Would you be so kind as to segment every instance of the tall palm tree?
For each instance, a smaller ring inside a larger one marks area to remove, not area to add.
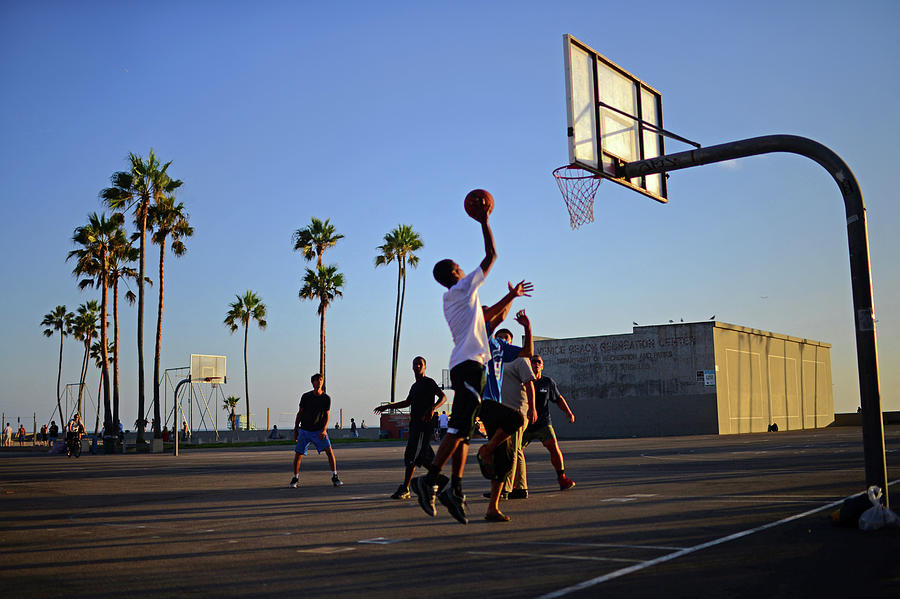
[[[324,324],[325,320],[325,311],[335,298],[342,297],[342,289],[344,285],[344,275],[338,272],[336,264],[326,266],[318,266],[316,270],[307,269],[303,280],[304,284],[299,293],[299,299],[318,300],[319,304],[317,310],[320,317],[320,372],[325,379],[326,361],[326,341]]]
[[[317,268],[322,266],[322,257],[326,249],[332,247],[345,236],[336,233],[336,228],[330,223],[329,219],[321,220],[312,216],[310,225],[302,229],[297,229],[292,236],[295,251],[300,251],[307,262],[316,259]]]
[[[171,240],[171,248],[174,255],[178,257],[182,256],[186,251],[183,239],[192,236],[194,231],[189,222],[189,216],[184,209],[184,204],[180,202],[176,204],[172,195],[159,198],[156,204],[150,207],[148,215],[148,230],[153,230],[152,241],[160,247],[159,264],[159,288],[157,323],[155,344],[153,385],[154,437],[161,438],[160,421],[160,371],[162,322],[165,286],[164,274],[165,270],[165,251],[167,238]]]
[[[78,276],[88,276],[78,284],[83,288],[93,285],[101,288],[100,327],[100,341],[103,354],[102,361],[103,395],[105,414],[105,427],[109,430],[112,425],[111,419],[112,415],[110,397],[109,358],[108,354],[107,325],[108,256],[117,247],[128,244],[121,226],[123,219],[121,214],[116,213],[107,219],[106,215],[94,213],[88,216],[88,224],[77,228],[73,236],[73,242],[81,247],[68,253],[67,260],[75,258],[76,263],[72,273]]]
[[[250,430],[250,415],[247,352],[248,331],[251,320],[255,321],[260,329],[265,329],[267,325],[265,318],[267,310],[266,306],[254,292],[247,290],[243,296],[236,295],[236,301],[230,304],[224,323],[230,330],[233,335],[242,324],[245,332],[243,349],[245,378],[245,393],[247,413],[247,430]]]
[[[139,444],[144,440],[145,384],[143,345],[144,288],[145,274],[145,242],[148,213],[151,202],[157,202],[163,197],[171,194],[182,185],[182,181],[170,177],[167,172],[171,162],[161,164],[151,147],[147,161],[140,156],[130,152],[128,157],[131,167],[129,171],[118,171],[111,176],[111,187],[103,189],[100,193],[101,199],[112,209],[123,213],[134,207],[134,217],[139,243],[138,313],[137,319],[138,377],[138,406],[139,420],[137,435]]]
[[[82,406],[83,393],[87,372],[90,347],[92,342],[95,337],[100,306],[96,300],[90,300],[79,306],[72,323],[72,333],[75,338],[84,344],[84,355],[83,355],[77,404],[78,408],[78,413],[83,415]],[[64,423],[69,415],[62,419]]]
[[[387,233],[384,237],[384,244],[376,248],[381,253],[375,257],[375,267],[386,265],[396,261],[398,267],[397,300],[395,311],[392,362],[391,393],[391,402],[395,401],[396,375],[397,371],[402,315],[405,297],[406,283],[406,272],[407,266],[414,268],[418,265],[419,259],[413,252],[420,250],[424,245],[420,235],[414,231],[410,225],[399,224],[396,228]]]
[[[229,396],[223,400],[223,404],[222,409],[229,413],[229,417],[231,424],[232,430],[236,430],[236,426],[235,409],[241,398],[233,396]],[[248,419],[249,421],[249,414]]]
[[[98,370],[102,370],[103,351],[99,341],[95,341],[91,344],[90,353],[90,358],[94,360],[95,365]],[[95,434],[99,433],[100,409],[100,404],[99,399],[103,386],[103,378],[99,377],[98,390],[97,396],[98,400],[96,409]],[[114,360],[115,350],[111,343],[107,349],[107,355],[110,361]],[[105,428],[105,434],[111,434],[116,430],[114,429]],[[108,416],[104,415],[104,427],[109,420]],[[86,417],[81,420],[86,423]]]
[[[61,393],[60,389],[61,381],[61,371],[63,356],[63,341],[66,335],[71,334],[73,316],[75,315],[71,312],[67,312],[66,306],[62,305],[56,307],[53,311],[45,315],[40,325],[46,327],[43,331],[43,336],[50,337],[57,331],[60,336],[60,342],[59,361],[56,399],[59,418],[63,420],[63,415],[61,407]]]
[[[130,265],[139,259],[139,250],[129,243],[110,253],[108,260],[108,267],[107,282],[113,293],[113,341],[109,346],[114,348],[114,353],[111,359],[113,366],[113,422],[117,427],[120,420],[119,405],[120,394],[119,383],[119,281],[124,282],[127,286],[129,280],[138,280],[138,270]],[[129,287],[125,294],[125,298],[131,306],[137,301],[135,294]],[[147,278],[145,282],[150,284],[151,280]]]

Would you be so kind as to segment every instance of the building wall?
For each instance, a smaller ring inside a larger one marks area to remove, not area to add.
[[[816,341],[801,339],[724,323],[716,323],[714,330],[714,344],[716,349],[718,410],[719,432],[724,433],[765,432],[772,423],[778,424],[778,430],[794,430],[826,427],[834,421],[833,394],[831,378],[830,345]]]
[[[564,339],[536,339],[536,350],[544,359],[546,375],[554,379],[575,414],[576,422],[570,425],[555,407],[551,407],[555,430],[560,438],[655,436],[753,432],[766,431],[772,421],[782,430],[822,427],[834,422],[829,345],[723,323],[707,322],[635,327],[630,334]]]
[[[554,379],[576,416],[576,422],[570,425],[555,407],[551,407],[556,433],[561,437],[613,437],[715,434],[718,430],[716,390],[703,374],[716,370],[711,323],[688,323],[666,326],[636,327],[634,333],[570,339],[543,339],[535,342],[536,350],[544,359],[546,375]]]

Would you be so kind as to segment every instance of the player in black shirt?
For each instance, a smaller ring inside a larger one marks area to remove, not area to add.
[[[434,380],[425,376],[426,362],[423,357],[418,356],[411,362],[415,380],[406,399],[400,402],[384,404],[375,408],[373,413],[378,414],[386,410],[410,406],[409,435],[404,457],[406,467],[404,481],[390,498],[397,499],[407,499],[411,497],[409,488],[416,466],[426,466],[433,461],[434,453],[430,445],[433,434],[433,417],[436,411],[446,400],[446,396]]]
[[[293,463],[293,477],[290,484],[290,488],[296,488],[299,481],[299,473],[302,456],[306,455],[309,443],[313,443],[319,453],[325,452],[328,458],[330,466],[333,472],[332,482],[335,487],[344,485],[338,476],[335,458],[330,441],[327,435],[327,427],[331,403],[331,399],[324,391],[324,377],[318,373],[311,376],[312,390],[303,394],[300,400],[293,433],[294,438],[297,442]]]
[[[529,425],[524,432],[522,442],[523,448],[536,439],[540,441],[548,450],[552,464],[557,473],[560,490],[568,490],[575,486],[575,482],[568,478],[565,473],[563,456],[553,428],[549,408],[549,403],[555,403],[566,415],[570,423],[574,422],[575,418],[574,414],[561,394],[555,382],[549,377],[543,375],[543,361],[540,355],[535,355],[531,357],[532,369],[536,377],[534,384],[537,419],[535,423]]]

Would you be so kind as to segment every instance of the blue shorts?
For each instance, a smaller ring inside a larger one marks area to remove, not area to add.
[[[297,442],[294,452],[303,456],[307,455],[307,448],[310,443],[314,444],[319,453],[332,446],[326,433],[325,439],[320,438],[321,431],[309,431],[302,429],[298,429],[298,435]]]

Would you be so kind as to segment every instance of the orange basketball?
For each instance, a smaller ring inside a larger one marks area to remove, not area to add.
[[[488,191],[481,189],[476,189],[469,192],[465,198],[464,207],[467,214],[476,221],[482,222],[486,216],[492,212],[494,205],[494,201],[492,196]]]

